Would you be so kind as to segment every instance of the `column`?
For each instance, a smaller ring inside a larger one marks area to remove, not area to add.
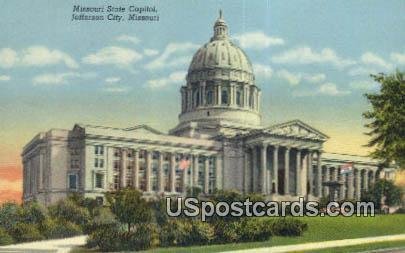
[[[308,151],[307,164],[307,176],[309,183],[309,191],[307,193],[308,195],[312,195],[314,194],[313,175],[313,171],[312,162],[313,154],[311,150]]]
[[[136,150],[134,152],[134,160],[133,175],[133,184],[135,189],[139,189],[139,152],[140,151]]]
[[[121,188],[125,188],[126,186],[126,180],[127,162],[127,151],[126,149],[122,149],[121,155],[121,159],[120,176],[120,186]]]
[[[171,153],[170,156],[170,192],[176,192],[176,155],[175,153]]]
[[[222,96],[221,92],[222,94],[221,84],[218,83],[217,86],[217,105],[221,105],[222,103],[221,98],[222,100],[221,94]]]
[[[257,94],[257,100],[256,107],[256,111],[259,111],[260,109],[261,94],[261,91],[258,91]]]
[[[220,190],[221,189],[223,188],[223,178],[222,155],[220,154],[218,154],[216,158],[216,170],[215,168],[216,176],[216,188]]]
[[[188,170],[191,168],[189,167],[185,168],[182,171],[182,192],[185,194],[187,194],[187,178]],[[184,155],[182,159],[186,159],[184,157]]]
[[[321,151],[318,151],[317,166],[317,193],[319,198],[323,197],[322,196],[322,172],[321,159],[321,155],[322,155]]]
[[[243,185],[243,189],[244,193],[248,193],[249,192],[248,188],[249,184],[248,185],[249,179],[248,181],[249,175],[249,161],[248,163],[249,156],[247,148],[244,153],[244,168]]]
[[[252,163],[252,188],[253,192],[257,192],[258,191],[257,187],[258,183],[258,169],[257,162],[258,164],[257,153],[257,147],[255,146],[253,146],[252,151],[252,157],[253,155]]]
[[[326,166],[325,169],[325,177],[324,182],[326,182],[330,181],[330,168]],[[328,194],[329,196],[329,188],[325,186],[324,188],[325,194],[325,198]]]
[[[199,172],[198,155],[193,155],[193,176],[192,174],[193,180],[193,187],[197,187],[199,186],[198,183]]]
[[[152,152],[148,150],[146,150],[146,169],[145,173],[146,177],[146,182],[145,184],[146,192],[150,192],[152,191],[151,176],[151,168],[152,156]]]
[[[274,189],[273,188],[274,194],[278,194],[278,156],[279,146],[274,146],[273,151],[273,173]],[[271,193],[271,192],[272,191],[268,192]]]
[[[368,172],[365,168],[363,171],[363,191],[366,192],[368,191]]]
[[[260,185],[262,194],[266,194],[266,185],[267,177],[266,179],[267,165],[267,144],[263,144],[261,150],[261,169],[260,178],[261,176]]]
[[[158,169],[158,192],[164,192],[164,185],[165,183],[163,169],[163,153],[161,152],[159,152]]]
[[[250,86],[247,85],[243,85],[244,92],[243,93],[243,99],[244,97],[243,104],[244,108],[248,108],[249,106],[248,100],[249,98],[249,91],[248,87]]]
[[[361,179],[360,174],[361,174],[359,169],[357,169],[356,172],[356,187],[355,192],[356,190],[356,194],[355,196],[356,200],[360,200],[361,192]]]
[[[192,103],[193,105],[192,98],[192,91],[191,87],[187,87],[187,111],[190,111],[192,108]]]
[[[232,83],[230,85],[230,92],[229,96],[230,100],[230,105],[233,106],[236,104],[235,99],[236,101],[235,96],[235,85],[236,84]]]
[[[301,164],[301,151],[299,150],[297,150],[296,157],[296,194],[297,196],[301,196]]]
[[[205,157],[204,162],[204,193],[207,194],[209,193],[209,157]]]
[[[347,180],[346,179],[346,175],[348,174],[341,174],[341,178],[340,182],[342,185],[340,187],[339,196],[340,200],[346,199],[345,198],[345,192]]]
[[[207,82],[203,81],[201,83],[201,105],[204,106],[206,105],[206,83]]]
[[[347,181],[348,181],[347,198],[349,199],[353,199],[354,197],[354,191],[353,180],[354,174],[353,176],[354,171],[352,170],[348,175]]]
[[[284,193],[285,195],[290,194],[289,187],[289,172],[290,152],[290,148],[288,147],[286,147],[284,157],[284,164],[285,168],[284,173]]]

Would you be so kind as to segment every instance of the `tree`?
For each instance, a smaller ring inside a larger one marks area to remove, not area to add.
[[[383,160],[386,165],[394,161],[400,168],[405,168],[405,88],[404,73],[398,71],[394,74],[388,75],[384,74],[372,75],[375,81],[381,84],[380,92],[365,94],[365,96],[371,104],[372,108],[368,111],[363,113],[363,117],[371,122],[365,125],[365,126],[371,130],[366,134],[372,137],[367,146],[375,148],[375,149],[371,154],[374,158]]]
[[[136,225],[150,222],[152,219],[152,210],[149,205],[147,201],[142,197],[142,193],[134,189],[127,188],[111,193],[106,194],[107,199],[111,207],[111,210],[116,216],[121,223],[127,224],[128,232],[131,232],[132,225]]]
[[[397,205],[401,203],[402,192],[401,188],[395,185],[392,181],[383,179],[379,179],[375,184],[371,186],[369,190],[363,194],[362,199],[362,201],[369,201],[374,202],[375,208],[380,210],[381,206],[381,202],[383,198],[386,205],[391,206]]]

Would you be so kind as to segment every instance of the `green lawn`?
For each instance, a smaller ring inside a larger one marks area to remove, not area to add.
[[[308,225],[308,230],[300,237],[272,237],[270,240],[263,242],[226,244],[220,245],[196,246],[188,247],[159,248],[147,251],[150,252],[213,252],[242,249],[248,249],[262,247],[267,247],[279,245],[296,244],[301,243],[343,239],[375,236],[405,233],[405,214],[397,214],[395,215],[380,215],[373,217],[304,217],[296,218],[305,221]]]
[[[402,241],[383,242],[375,243],[371,243],[359,245],[344,247],[331,248],[319,250],[303,251],[299,253],[343,253],[364,252],[368,252],[372,250],[380,249],[395,248],[400,248],[405,251],[405,240],[400,240]]]

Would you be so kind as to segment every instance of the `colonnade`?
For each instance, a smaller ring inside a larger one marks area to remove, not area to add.
[[[221,181],[222,159],[221,155],[210,155],[188,154],[172,152],[164,152],[148,150],[133,150],[123,148],[119,157],[115,157],[115,160],[120,162],[119,169],[114,171],[114,176],[119,176],[119,188],[126,188],[128,185],[146,192],[156,192],[161,193],[166,192],[177,193],[179,192],[186,193],[188,187],[200,187],[204,193],[208,194],[215,188],[222,189]]]
[[[222,106],[224,105],[234,107],[249,108],[259,112],[260,92],[256,86],[248,84],[240,84],[236,82],[231,82],[228,84],[224,84],[220,81],[214,81],[210,83],[206,81],[201,81],[191,85],[184,86],[181,88],[182,104],[182,112],[191,111],[196,108],[202,106]],[[226,98],[227,102],[222,100]]]
[[[342,185],[337,193],[336,199],[360,199],[362,192],[367,191],[371,185],[375,182],[378,176],[375,168],[358,168],[355,166],[348,174],[342,174],[340,168],[344,163],[336,165],[322,165],[322,151],[303,147],[294,147],[261,143],[262,144],[249,145],[245,151],[244,156],[243,192],[257,192],[266,195],[278,195],[323,197],[329,195],[329,187],[323,185],[324,182],[335,181],[340,182]]]

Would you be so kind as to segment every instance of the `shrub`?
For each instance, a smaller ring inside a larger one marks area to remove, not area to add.
[[[243,229],[241,231],[241,240],[244,241],[261,241],[268,240],[272,234],[271,225],[271,221],[267,219],[259,218],[246,218],[242,221],[242,225]]]
[[[45,221],[48,217],[47,209],[36,202],[30,202],[23,205],[22,214],[22,220],[27,223],[35,224],[39,224]]]
[[[40,225],[40,228],[46,238],[54,239],[55,238],[62,238],[69,237],[77,235],[82,234],[82,231],[79,225],[75,224],[71,222],[67,221],[52,219],[48,219]]]
[[[273,235],[284,236],[299,236],[303,234],[303,232],[307,230],[307,224],[297,219],[291,218],[278,218],[273,222],[271,224],[271,231]]]
[[[220,243],[235,242],[239,241],[240,237],[240,234],[243,229],[242,227],[242,223],[239,221],[226,221],[220,220],[215,223],[215,238],[216,242]]]
[[[0,227],[0,246],[5,245],[12,244],[14,241],[12,237],[8,234],[6,230]]]
[[[17,204],[12,202],[7,202],[0,206],[0,227],[4,228],[10,235],[16,224],[21,221],[22,208]]]
[[[118,221],[116,219],[115,215],[111,212],[109,208],[101,207],[100,208],[96,208],[93,212],[94,214],[94,218],[88,223],[84,226],[84,232],[86,233],[90,233],[94,230],[99,228],[102,227],[113,225],[118,225]]]
[[[88,223],[90,219],[90,215],[87,209],[83,207],[78,206],[76,203],[71,200],[66,199],[66,200],[59,201],[58,203],[53,206],[49,208],[51,216],[59,220],[63,220],[75,223],[76,224],[83,226]]]
[[[159,241],[158,230],[156,225],[152,223],[150,224],[144,223],[146,224],[138,224],[136,227],[135,231],[134,231],[127,233],[126,244],[125,250],[136,251],[149,249],[150,248],[159,245]]]
[[[32,224],[18,223],[17,223],[14,228],[12,234],[14,239],[18,242],[26,242],[31,241],[40,240],[44,239],[44,237],[39,231],[37,225]]]
[[[207,244],[211,242],[215,237],[215,232],[213,227],[211,224],[197,220],[193,220],[195,221],[192,221],[192,232],[190,235],[190,244],[196,245]]]
[[[160,235],[161,244],[164,246],[173,246],[180,245],[184,246],[189,244],[190,243],[189,238],[193,230],[193,228],[191,224],[188,220],[184,219],[171,219],[161,228]]]
[[[87,240],[87,245],[88,247],[92,247],[96,246],[103,252],[114,251],[118,251],[122,250],[122,233],[119,228],[118,226],[110,225],[112,226],[102,227],[98,228],[92,232],[89,236]]]

